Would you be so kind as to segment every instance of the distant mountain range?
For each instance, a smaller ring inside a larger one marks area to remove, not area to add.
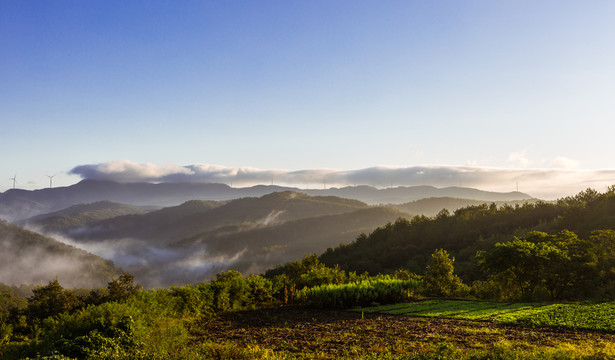
[[[107,181],[84,180],[72,186],[30,191],[28,190],[12,189],[0,194],[0,218],[10,221],[16,221],[42,214],[58,211],[74,205],[108,201],[139,206],[171,206],[178,205],[190,200],[225,201],[248,197],[258,197],[275,192],[291,191],[303,193],[314,196],[333,196],[361,201],[371,205],[380,204],[400,204],[425,198],[436,197],[450,197],[486,201],[510,201],[532,199],[530,195],[519,192],[499,193],[461,187],[438,188],[430,186],[419,186],[378,189],[367,186],[359,186],[316,190],[262,185],[244,188],[234,188],[224,184],[174,183],[119,183]]]
[[[246,274],[261,273],[274,266],[353,241],[362,233],[368,233],[401,217],[408,218],[418,214],[432,216],[444,208],[452,212],[461,207],[494,202],[498,204],[534,201],[529,195],[517,192],[498,193],[458,187],[442,188],[423,186],[378,189],[367,186],[305,190],[274,186],[257,186],[246,188],[233,188],[223,184],[168,183],[159,184],[143,183],[122,184],[114,182],[86,180],[72,186],[32,191],[13,189],[0,194],[0,217],[14,223],[1,222],[0,243],[4,245],[0,269],[0,282],[19,281],[39,282],[48,277],[61,276],[70,287],[105,283],[122,269],[135,275],[141,284],[152,287],[209,281],[217,272],[234,269]],[[27,265],[35,264],[46,271],[27,271]]]
[[[21,221],[28,228],[48,233],[52,237],[68,239],[75,245],[112,261],[126,271],[133,273],[141,284],[152,287],[207,281],[218,272],[233,269],[248,273],[260,273],[276,265],[352,241],[360,234],[410,214],[391,208],[371,206],[359,201],[330,196],[310,196],[303,193],[286,191],[273,193],[256,198],[244,198],[223,202],[192,200],[180,205],[142,213],[136,208],[106,201],[87,205],[74,206],[62,211]],[[129,214],[108,217],[113,211],[134,212]]]

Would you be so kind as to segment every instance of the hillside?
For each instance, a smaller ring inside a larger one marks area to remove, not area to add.
[[[96,222],[125,215],[137,215],[144,214],[148,212],[145,208],[136,206],[106,201],[95,202],[95,203],[75,205],[59,211],[43,214],[18,222],[19,225],[26,226],[33,226],[40,229],[45,232],[64,232],[89,225]]]
[[[230,227],[197,235],[179,242],[172,247],[176,249],[192,249],[199,248],[206,249],[201,256],[205,263],[219,265],[208,273],[213,276],[217,271],[231,268],[247,274],[257,274],[282,263],[288,262],[312,253],[321,253],[328,248],[351,242],[360,234],[392,221],[408,214],[386,207],[369,207],[346,213],[303,218],[289,221],[273,226],[263,227],[245,231],[236,231]]]
[[[27,220],[22,222],[30,226],[41,227],[46,230],[57,232],[75,239],[101,240],[114,238],[131,237],[162,237],[171,232],[181,230],[177,222],[185,218],[208,211],[224,204],[219,202],[192,200],[178,206],[168,207],[148,212],[142,208],[123,204],[119,209],[102,209],[98,211],[76,211],[69,213],[60,210],[61,215],[45,214]],[[75,206],[68,209],[81,209],[83,206]],[[99,202],[98,204],[116,204],[108,202]],[[129,209],[138,209],[133,212]]]
[[[328,265],[338,264],[346,270],[375,273],[392,271],[399,268],[406,268],[418,273],[422,272],[435,249],[443,248],[451,252],[456,258],[456,267],[466,282],[476,280],[476,270],[474,266],[474,257],[477,251],[491,248],[495,243],[513,240],[514,236],[520,236],[532,231],[542,231],[552,234],[566,229],[573,232],[583,239],[588,239],[596,229],[615,229],[615,191],[600,194],[593,190],[587,190],[575,196],[562,199],[555,203],[538,202],[531,204],[498,207],[494,204],[471,206],[459,209],[452,214],[442,213],[435,217],[416,216],[410,220],[403,219],[379,228],[368,235],[358,237],[354,242],[329,250],[321,255],[321,260]]]
[[[411,214],[430,216],[435,216],[443,209],[447,209],[450,213],[464,207],[495,203],[499,207],[503,206],[507,204],[512,206],[521,205],[528,203],[536,203],[538,199],[511,200],[501,201],[492,201],[468,199],[464,198],[446,197],[430,197],[402,204],[389,204],[389,206]]]
[[[408,214],[389,208],[371,207],[359,201],[333,197],[320,197],[292,192],[271,193],[259,198],[246,198],[231,201],[227,203],[194,201],[140,215],[127,215],[92,223],[77,229],[69,229],[63,234],[73,238],[80,247],[110,259],[127,271],[134,273],[144,286],[164,286],[207,280],[217,272],[230,269],[242,270],[247,273],[258,273],[278,264],[293,260],[305,254],[324,251],[328,248],[352,241],[356,236]]]
[[[311,195],[324,195],[324,194],[348,198],[358,199],[369,204],[375,205],[382,204],[400,204],[426,198],[449,197],[477,200],[484,202],[503,201],[510,201],[532,199],[530,195],[519,192],[510,192],[506,193],[485,191],[477,189],[461,187],[451,187],[439,188],[423,185],[425,186],[404,186],[379,189],[368,186],[358,186],[339,188],[335,188],[320,190],[305,190],[305,192]]]
[[[314,216],[338,214],[348,212],[368,206],[358,201],[332,197],[313,197],[305,194],[292,192],[271,193],[259,198],[243,198],[226,203],[197,201],[191,201],[178,206],[165,208],[160,210],[141,215],[133,215],[123,216],[94,223],[86,229],[79,229],[79,233],[67,233],[82,241],[117,239],[129,237],[146,239],[151,243],[170,243],[204,232],[231,225],[239,227],[239,231],[276,224],[295,219]]]
[[[53,239],[8,223],[0,221],[0,282],[9,284],[35,283],[33,284],[45,283],[56,277],[69,287],[98,287],[104,285],[113,277],[120,273],[119,269],[114,266],[112,262],[91,254],[83,250],[59,242]]]

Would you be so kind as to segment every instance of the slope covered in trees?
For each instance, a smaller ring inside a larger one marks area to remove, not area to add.
[[[450,212],[453,212],[459,209],[470,206],[479,206],[486,203],[494,203],[499,207],[506,205],[516,206],[517,205],[522,205],[526,203],[534,203],[540,201],[537,199],[511,200],[490,202],[483,200],[478,200],[466,198],[444,197],[431,197],[400,204],[390,204],[389,206],[411,214],[417,215],[434,216],[438,214],[442,209],[446,209]]]
[[[417,216],[409,220],[401,218],[394,222],[378,228],[368,235],[362,234],[352,243],[328,250],[321,256],[321,260],[328,265],[338,265],[342,268],[351,271],[375,273],[390,272],[400,268],[405,268],[418,273],[427,265],[430,255],[437,249],[442,248],[447,250],[457,258],[456,268],[466,283],[483,278],[476,265],[476,252],[493,249],[496,243],[507,243],[532,231],[555,234],[567,229],[580,239],[591,240],[597,230],[615,230],[615,188],[610,188],[607,192],[602,194],[590,189],[573,196],[561,199],[554,203],[539,202],[520,206],[503,205],[499,207],[495,204],[472,206],[459,209],[452,214],[444,210],[433,217]],[[599,251],[609,251],[605,248]]]
[[[145,208],[108,201],[95,202],[95,203],[75,205],[62,210],[37,216],[20,222],[17,224],[29,226],[35,226],[45,232],[66,232],[89,225],[96,222],[125,215],[140,214],[144,214],[148,212]]]

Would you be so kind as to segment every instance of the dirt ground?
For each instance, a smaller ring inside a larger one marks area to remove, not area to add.
[[[593,332],[497,325],[492,323],[485,322],[414,317],[345,311],[319,310],[294,307],[282,307],[260,310],[229,313],[216,318],[203,319],[197,325],[195,335],[217,341],[231,341],[239,346],[256,345],[276,351],[295,353],[316,353],[332,357],[338,355],[379,353],[402,354],[412,350],[431,348],[440,344],[450,344],[462,349],[479,349],[498,341],[507,340],[522,346],[550,346],[563,343],[588,343],[615,342],[615,336]]]

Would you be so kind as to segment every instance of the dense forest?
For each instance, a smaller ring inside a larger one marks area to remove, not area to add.
[[[548,253],[547,247],[556,248],[562,258],[583,262],[594,275],[582,275],[593,279],[600,276],[601,289],[607,297],[615,293],[615,284],[610,276],[615,242],[615,188],[611,187],[604,193],[589,189],[574,196],[563,198],[555,202],[539,202],[513,206],[505,205],[485,204],[461,208],[452,213],[443,210],[433,217],[416,216],[409,220],[403,218],[376,229],[368,235],[362,234],[352,243],[328,250],[319,257],[328,266],[337,266],[348,271],[376,273],[389,273],[401,268],[420,274],[427,265],[431,255],[436,249],[445,248],[456,260],[456,270],[464,282],[488,281],[495,270],[486,271],[496,255],[514,262],[522,259],[511,260],[514,252],[533,252],[535,257],[522,260],[535,264],[539,257],[555,257]],[[544,271],[556,271],[553,267]],[[507,262],[509,268],[515,264]],[[529,269],[519,269],[521,273]],[[564,296],[555,292],[554,296]]]
[[[55,278],[26,294],[27,289],[4,285],[0,286],[0,357],[8,359],[182,359],[187,358],[255,359],[319,358],[315,353],[304,355],[308,347],[272,351],[257,344],[237,345],[242,337],[224,338],[231,330],[228,319],[252,318],[251,311],[257,311],[252,330],[278,320],[271,309],[289,308],[295,318],[283,320],[284,330],[299,317],[313,316],[296,326],[326,326],[316,318],[323,314],[308,309],[344,309],[407,302],[428,298],[456,298],[512,302],[613,301],[615,292],[615,186],[602,193],[588,190],[552,203],[542,202],[520,205],[473,205],[450,212],[443,210],[433,217],[419,216],[398,220],[361,235],[353,243],[329,249],[320,256],[313,254],[269,269],[261,275],[244,276],[236,270],[220,272],[209,281],[191,285],[144,290],[128,272],[114,278],[105,287],[90,289],[66,288]],[[527,346],[494,347],[490,341],[459,350],[441,342],[429,341],[403,351],[394,346],[361,352],[360,348],[341,354],[332,352],[324,358],[398,358],[396,354],[406,354],[407,358],[473,359],[542,358],[553,352],[543,346],[530,351]],[[377,327],[380,316],[338,315],[329,312],[330,316],[351,317],[358,328],[366,322]],[[610,358],[615,352],[599,356],[575,357],[569,354],[572,345],[566,345],[568,350],[552,358]]]

